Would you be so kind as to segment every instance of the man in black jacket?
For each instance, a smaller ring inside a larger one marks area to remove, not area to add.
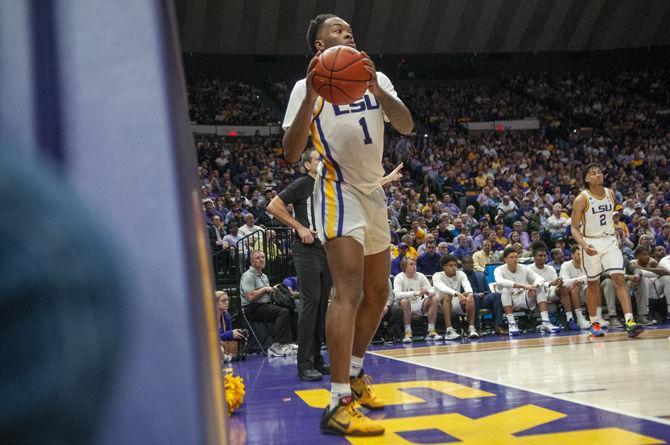
[[[472,287],[474,295],[475,303],[478,309],[484,308],[492,310],[494,319],[495,333],[498,335],[509,335],[504,326],[503,317],[503,307],[500,293],[492,293],[489,288],[484,273],[474,271],[474,262],[471,256],[464,256],[461,261],[463,271],[466,275]],[[479,325],[479,317],[477,317],[477,322]]]

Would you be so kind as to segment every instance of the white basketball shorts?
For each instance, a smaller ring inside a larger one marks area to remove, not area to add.
[[[372,255],[388,249],[391,241],[385,194],[381,186],[368,195],[364,194],[350,184],[328,180],[318,175],[316,179],[314,193],[314,205],[316,225],[319,238],[324,243],[331,239],[346,236],[352,237],[363,246],[365,255]]]
[[[623,273],[624,269],[624,262],[621,250],[615,236],[599,237],[598,238],[584,237],[585,242],[594,246],[598,253],[592,256],[587,254],[582,248],[582,267],[587,277],[588,281],[593,281],[598,280],[602,272],[619,273]]]

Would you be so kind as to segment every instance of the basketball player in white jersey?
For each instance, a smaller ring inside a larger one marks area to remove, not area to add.
[[[571,232],[572,236],[582,249],[582,267],[587,277],[587,284],[586,299],[591,325],[589,331],[592,336],[600,336],[605,335],[601,328],[603,321],[597,314],[597,308],[601,305],[600,282],[600,275],[604,272],[609,272],[616,288],[617,296],[625,316],[625,328],[629,336],[634,337],[640,334],[644,329],[642,325],[635,322],[632,312],[632,305],[624,280],[624,260],[615,233],[613,220],[616,204],[613,191],[603,186],[604,176],[601,167],[597,164],[591,164],[586,167],[585,180],[587,188],[578,195],[573,204]]]
[[[352,402],[352,396],[364,407],[379,410],[385,406],[374,391],[362,369],[365,352],[379,324],[387,299],[388,291],[390,230],[388,225],[385,194],[379,183],[384,174],[382,163],[385,119],[402,134],[407,134],[414,128],[410,112],[398,97],[391,82],[384,74],[376,71],[374,63],[365,54],[366,69],[372,76],[366,92],[362,98],[348,105],[336,106],[323,100],[312,85],[316,56],[309,64],[306,78],[297,82],[292,90],[283,124],[285,131],[283,142],[286,161],[296,162],[305,148],[309,135],[322,158],[314,190],[318,236],[324,244],[336,294],[328,309],[326,324],[326,335],[331,366],[331,402],[322,415],[321,430],[329,434],[381,435],[385,430],[380,423],[362,415]],[[310,22],[307,37],[309,48],[317,54],[333,46],[346,45],[355,48],[351,25],[333,14],[320,14]]]

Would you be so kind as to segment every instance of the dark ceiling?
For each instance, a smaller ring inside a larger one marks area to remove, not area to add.
[[[334,12],[351,23],[358,47],[374,54],[531,52],[536,51],[575,51],[670,45],[670,0],[175,0],[183,51],[201,53],[274,55],[297,55],[306,53],[305,33],[309,20],[319,12]]]

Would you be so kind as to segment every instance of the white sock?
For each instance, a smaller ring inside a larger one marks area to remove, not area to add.
[[[602,317],[602,308],[600,305],[598,308],[597,306],[596,317],[596,318],[601,319]]]
[[[469,325],[469,331],[475,331],[476,333],[476,329],[474,325]]]
[[[515,324],[515,319],[513,314],[507,314],[506,317],[508,321],[509,324]]]
[[[541,311],[541,319],[543,323],[548,323],[550,322],[549,315],[548,311]]]
[[[625,321],[628,322],[629,320],[633,320],[634,318],[632,313],[628,313],[624,314]]]
[[[569,312],[566,312],[566,317],[567,321],[569,321],[573,319],[573,313],[571,311],[567,311]]]
[[[579,308],[574,310],[578,320],[580,320],[584,319],[583,309]]]
[[[359,375],[362,368],[363,367],[364,357],[356,357],[352,355],[351,357],[350,364],[350,369],[349,371],[350,377],[356,377]]]
[[[406,324],[405,326],[404,324],[405,332],[411,332],[411,324]]]
[[[428,327],[428,331],[431,332],[435,329],[435,324],[430,324],[429,322]]]
[[[345,397],[343,396],[351,395],[351,388],[349,383],[331,383],[331,393],[330,410],[334,409],[338,405],[340,398]]]

